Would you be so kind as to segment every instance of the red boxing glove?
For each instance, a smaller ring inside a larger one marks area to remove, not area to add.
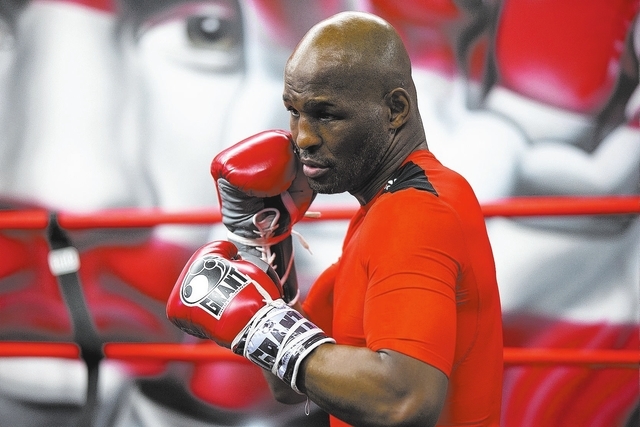
[[[298,163],[294,150],[294,143],[289,132],[282,130],[267,130],[245,139],[222,151],[212,160],[211,171],[214,179],[224,178],[237,188],[248,196],[263,197],[277,196],[288,189],[297,175]]]
[[[194,253],[183,269],[169,297],[166,308],[167,316],[172,323],[185,332],[196,337],[210,339],[225,347],[230,348],[232,342],[252,318],[267,302],[281,298],[281,290],[278,279],[267,265],[263,264],[263,270],[256,263],[261,260],[255,259],[251,262],[242,258],[234,244],[226,241],[215,241],[203,246]]]
[[[292,304],[297,300],[298,288],[293,257],[293,247],[291,235],[293,225],[301,219],[315,197],[315,193],[309,186],[306,178],[302,172],[302,165],[295,154],[294,143],[289,133],[281,130],[271,130],[262,132],[246,139],[219,153],[212,161],[211,170],[218,192],[223,223],[229,231],[229,239],[235,243],[241,252],[247,252],[259,257],[270,265],[277,273],[283,285],[284,300]]]
[[[270,371],[300,394],[296,384],[299,368],[303,360],[319,345],[336,342],[281,299],[281,290],[277,276],[267,264],[251,255],[239,254],[233,242],[217,241],[201,247],[191,258],[183,270],[169,298],[166,309],[169,320],[185,332],[200,338],[208,338],[244,357],[259,366]]]

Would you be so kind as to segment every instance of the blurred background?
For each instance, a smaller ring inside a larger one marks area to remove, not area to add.
[[[217,151],[264,129],[288,127],[288,115],[281,102],[283,64],[298,41],[313,24],[342,10],[365,10],[378,14],[397,28],[409,49],[429,146],[439,159],[469,180],[483,204],[524,196],[619,196],[640,194],[640,92],[639,88],[640,29],[638,0],[358,0],[211,0],[0,0],[0,212],[95,214],[121,209],[157,209],[163,212],[210,211],[218,207],[209,165]],[[224,357],[206,362],[102,360],[99,349],[106,342],[197,343],[166,321],[164,303],[186,260],[197,247],[224,234],[220,226],[206,224],[64,230],[52,214],[49,229],[0,227],[0,342],[78,342],[84,359],[0,357],[0,426],[97,426],[112,427],[237,426],[326,426],[326,415],[312,405],[309,417],[302,407],[274,403],[258,368],[239,358]],[[503,308],[504,338],[506,347],[633,350],[639,349],[640,220],[637,215],[486,219],[494,251]],[[502,427],[638,426],[639,379],[637,368],[512,366],[505,369]],[[313,253],[297,247],[297,267],[303,294],[324,267],[338,258],[346,221],[323,221],[298,224]],[[78,271],[51,272],[48,262],[49,250],[76,247]],[[356,207],[349,195],[319,196],[314,205]]]

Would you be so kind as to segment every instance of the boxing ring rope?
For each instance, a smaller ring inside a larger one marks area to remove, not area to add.
[[[485,217],[560,216],[631,214],[640,214],[640,196],[609,196],[607,197],[523,197],[507,199],[501,201],[483,204],[482,209]],[[58,219],[60,226],[68,230],[103,228],[141,228],[165,225],[208,225],[220,222],[221,218],[219,211],[215,210],[185,211],[167,212],[156,209],[135,209],[115,209],[85,214],[59,212]],[[29,210],[10,210],[0,211],[0,229],[45,229],[49,221],[49,211],[42,209],[33,209]],[[320,211],[319,220],[349,220],[355,212],[355,208],[336,206],[312,206],[310,211]],[[308,221],[318,220],[317,218],[304,218]]]
[[[521,197],[481,205],[485,217],[564,216],[599,215],[640,215],[640,196],[610,196],[606,197]],[[220,213],[215,210],[180,212],[166,212],[155,209],[148,210],[134,209],[116,209],[85,214],[59,212],[58,219],[60,226],[68,230],[103,228],[141,228],[165,225],[210,225],[221,221]],[[640,350],[606,350],[523,348],[506,347],[504,351],[504,366],[516,366],[520,365],[537,366],[551,365],[623,368],[636,369],[640,368]],[[246,361],[230,351],[213,343],[186,344],[172,343],[136,343],[110,342],[105,344],[103,349],[106,359],[126,361],[176,361],[191,362]],[[57,342],[38,342],[0,341],[0,357],[47,357],[75,359],[80,358],[80,349],[75,343]],[[10,210],[0,211],[0,229],[46,229],[49,222],[50,212],[40,209],[25,210]],[[306,218],[307,221],[321,220],[348,220],[354,214],[355,208],[335,206],[312,206],[310,210],[319,212],[319,216]]]
[[[636,369],[640,366],[640,350],[603,350],[520,348],[506,347],[504,351],[504,364],[510,366],[524,365],[537,366],[551,365],[578,366],[587,366],[592,368],[605,367]],[[242,357],[234,354],[230,351],[215,344],[141,343],[125,343],[112,342],[104,344],[104,352],[107,359],[126,361],[172,361],[195,362],[231,361],[245,361]],[[80,351],[75,343],[25,342],[5,341],[0,343],[0,357],[50,357],[72,359],[79,359]]]

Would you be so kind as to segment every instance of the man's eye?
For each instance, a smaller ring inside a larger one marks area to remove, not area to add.
[[[298,116],[299,118],[299,112],[297,110],[290,108],[288,110],[291,115],[292,116],[297,118]]]

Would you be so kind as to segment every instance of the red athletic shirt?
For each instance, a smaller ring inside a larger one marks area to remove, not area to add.
[[[335,338],[338,344],[366,347],[374,351],[389,349],[414,357],[439,369],[449,377],[448,393],[438,425],[499,426],[503,368],[501,312],[493,256],[480,206],[471,188],[464,178],[445,167],[426,149],[411,154],[383,191],[356,213],[348,228],[340,259],[323,273],[311,288],[303,306],[309,318]],[[348,425],[331,416],[331,427]]]

